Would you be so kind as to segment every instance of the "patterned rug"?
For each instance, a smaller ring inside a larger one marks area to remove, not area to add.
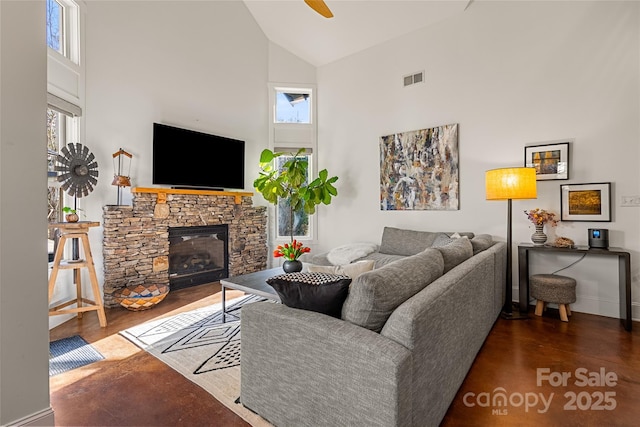
[[[81,337],[77,335],[50,342],[49,376],[52,376],[99,361],[105,357]]]
[[[217,304],[149,322],[121,331],[120,334],[207,391],[253,426],[270,426],[265,420],[236,402],[240,395],[240,316],[241,308],[244,304],[265,300],[259,296],[246,296],[227,302],[226,323],[222,322],[221,304]]]

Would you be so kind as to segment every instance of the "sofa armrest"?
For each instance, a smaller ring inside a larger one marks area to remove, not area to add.
[[[274,424],[280,426],[312,425],[317,426],[356,425],[371,426],[402,426],[411,424],[411,353],[403,346],[374,332],[341,320],[318,313],[290,308],[284,305],[267,302],[259,302],[243,306],[241,317],[241,345],[242,349],[241,374],[241,403]]]

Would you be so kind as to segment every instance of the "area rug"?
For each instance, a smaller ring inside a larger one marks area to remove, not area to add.
[[[104,356],[80,336],[75,335],[73,336],[50,342],[49,372],[49,376],[53,376],[77,368],[84,366],[97,361],[103,360]]]
[[[240,322],[241,308],[244,304],[265,300],[256,296],[247,296],[228,301],[226,307],[225,323],[222,322],[221,303],[155,320],[121,331],[120,334],[207,391],[218,400],[253,426],[271,426],[265,420],[236,402],[240,395]]]

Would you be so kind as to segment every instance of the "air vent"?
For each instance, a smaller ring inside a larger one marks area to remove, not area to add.
[[[403,77],[404,87],[419,83],[423,83],[424,81],[424,71],[419,71],[421,72],[414,73]]]

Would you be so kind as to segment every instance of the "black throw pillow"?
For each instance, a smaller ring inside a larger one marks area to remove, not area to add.
[[[340,318],[343,304],[348,294],[351,278],[347,276],[320,272],[301,272],[278,275],[265,281],[274,288],[280,297],[282,303],[290,307],[318,312]]]

